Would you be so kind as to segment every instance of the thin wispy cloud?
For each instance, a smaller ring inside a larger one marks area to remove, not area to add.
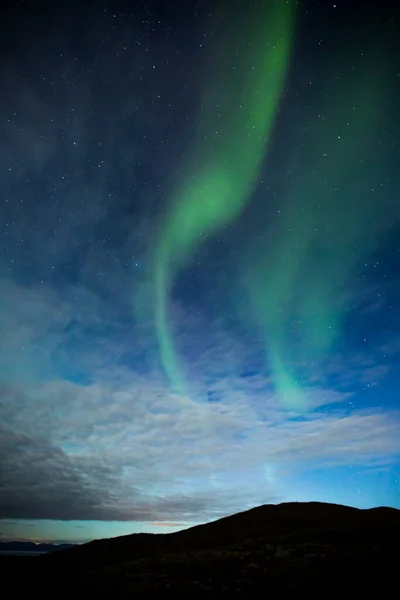
[[[64,333],[76,318],[70,302],[41,290],[18,287],[3,282],[3,302],[8,302],[2,328],[11,338],[13,327],[19,343],[10,346],[7,360],[18,366],[22,346],[29,347],[33,356],[47,357],[47,378],[35,377],[33,366],[30,378],[19,377],[19,370],[12,372],[1,390],[0,409],[1,428],[0,439],[2,459],[0,513],[3,518],[166,522],[203,521],[261,503],[283,500],[280,478],[294,475],[300,469],[329,468],[350,463],[362,467],[391,464],[400,453],[400,413],[377,408],[355,410],[351,403],[352,393],[320,386],[309,387],[307,411],[299,412],[285,408],[274,393],[270,379],[259,373],[222,377],[216,376],[215,361],[218,355],[221,370],[232,360],[231,353],[222,351],[223,330],[216,332],[219,347],[209,347],[197,358],[202,367],[198,382],[214,379],[208,395],[202,394],[203,385],[194,386],[194,397],[174,395],[159,376],[129,367],[118,360],[127,349],[119,342],[118,327],[105,344],[94,343],[77,346],[76,361],[85,365],[86,380],[82,382],[60,378],[57,374],[60,363],[54,360],[65,340]],[[111,327],[112,317],[102,317],[102,304],[93,300],[76,333],[78,338],[85,326]],[[375,366],[360,374],[361,379],[384,376],[386,370]],[[259,484],[266,464],[271,474],[267,487]],[[247,477],[246,489],[241,492],[236,487],[237,478]],[[225,348],[235,349],[235,339],[226,337]],[[90,294],[81,291],[81,298],[91,298]]]

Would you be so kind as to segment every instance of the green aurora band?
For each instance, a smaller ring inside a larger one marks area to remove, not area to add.
[[[262,240],[253,243],[243,262],[242,274],[249,294],[251,311],[264,332],[265,346],[276,390],[281,400],[288,408],[307,409],[307,378],[318,373],[318,366],[341,338],[342,329],[347,315],[360,271],[378,247],[382,235],[399,221],[399,202],[393,202],[394,191],[387,168],[396,156],[395,139],[385,129],[389,110],[396,110],[393,83],[397,80],[390,67],[390,56],[383,58],[385,45],[381,39],[378,48],[369,40],[370,51],[363,52],[344,49],[342,45],[325,82],[318,82],[315,103],[309,110],[293,138],[292,150],[286,176],[282,176],[283,196],[278,215],[271,215]],[[344,57],[345,63],[340,66],[340,56]]]
[[[256,6],[241,2],[243,10],[238,10],[237,4],[230,3],[221,20],[224,30],[218,48],[214,48],[206,68],[208,83],[205,87],[192,142],[186,153],[183,169],[184,174],[177,186],[169,208],[162,223],[154,253],[154,290],[155,320],[160,353],[163,367],[173,390],[183,393],[185,389],[184,377],[179,362],[168,319],[168,297],[174,277],[190,260],[198,246],[218,230],[241,214],[253,191],[268,147],[268,143],[282,93],[289,63],[295,23],[295,1],[263,0]]]

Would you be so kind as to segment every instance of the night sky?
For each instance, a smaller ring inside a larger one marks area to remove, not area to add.
[[[1,14],[0,65],[0,538],[78,542],[142,531],[168,532],[267,503],[319,500],[363,507],[386,505],[400,508],[400,175],[400,42],[396,41],[399,25],[393,2],[372,2],[368,11],[358,1],[206,0],[65,3],[14,1]]]

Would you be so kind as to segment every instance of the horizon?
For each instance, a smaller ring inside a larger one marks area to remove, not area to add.
[[[172,525],[173,531],[145,531],[125,533],[108,537],[82,539],[74,541],[72,540],[53,540],[49,539],[40,541],[35,541],[31,539],[2,539],[0,536],[0,543],[10,543],[15,542],[28,543],[32,543],[36,545],[47,544],[51,544],[57,546],[66,544],[75,545],[81,545],[89,543],[93,541],[98,541],[131,535],[147,533],[152,535],[174,533],[200,525],[212,523],[228,517],[237,515],[255,509],[264,507],[285,505],[288,504],[326,504],[334,506],[339,506],[345,508],[353,508],[364,511],[380,509],[389,509],[400,510],[400,507],[382,506],[373,506],[361,508],[355,506],[345,505],[333,503],[321,502],[311,500],[304,502],[293,501],[289,502],[273,503],[256,506],[240,512],[226,515],[217,519],[203,523],[199,523],[182,526],[176,525]],[[153,528],[156,527],[171,527],[171,524],[153,524]]]
[[[370,12],[357,2],[209,0],[169,3],[158,0],[51,3],[2,3],[0,113],[3,128],[0,138],[0,537],[63,540],[92,540],[144,532],[172,532],[269,503],[320,501],[363,508],[378,506],[400,507],[400,247],[399,159],[400,45],[393,5],[383,0]]]

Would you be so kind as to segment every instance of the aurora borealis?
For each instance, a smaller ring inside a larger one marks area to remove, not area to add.
[[[283,400],[294,403],[303,400],[301,386],[285,367],[297,358],[312,375],[311,365],[318,365],[341,335],[341,331],[360,266],[373,255],[381,239],[399,220],[399,206],[393,199],[389,183],[392,158],[396,152],[395,138],[383,140],[388,114],[388,98],[392,96],[394,75],[390,68],[390,56],[385,56],[384,39],[378,39],[373,47],[360,54],[351,44],[345,53],[350,69],[340,63],[343,46],[330,56],[334,66],[313,98],[314,104],[294,132],[293,148],[289,151],[286,164],[291,176],[291,181],[283,185],[279,215],[266,224],[263,240],[250,250],[248,259],[243,264],[253,310],[266,336],[270,362],[276,386]],[[290,333],[294,323],[297,331],[294,337]],[[382,149],[377,157],[377,147]]]
[[[150,0],[128,5],[124,2],[26,6],[9,5],[2,35],[1,132],[0,403],[0,538],[77,542],[139,531],[171,531],[269,502],[317,500],[361,506],[400,506],[399,315],[400,279],[399,127],[400,71],[396,17],[385,0],[369,12],[344,3],[281,0],[166,3]]]
[[[295,9],[295,2],[280,3],[273,1],[249,7],[246,11],[234,11],[230,5],[219,17],[224,29],[216,49],[209,53],[208,61],[214,60],[212,80],[201,95],[203,101],[200,105],[193,139],[187,151],[191,157],[184,162],[189,162],[183,181],[177,184],[178,192],[161,228],[155,251],[155,302],[156,324],[162,363],[172,385],[179,391],[185,391],[168,323],[166,299],[172,281],[180,266],[188,262],[196,248],[221,228],[240,215],[254,189],[267,147],[282,92],[289,60]]]

